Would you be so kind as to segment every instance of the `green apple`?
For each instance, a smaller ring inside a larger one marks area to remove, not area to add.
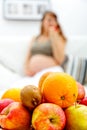
[[[65,126],[66,119],[65,114],[62,108],[59,106],[55,104],[51,103],[43,103],[41,104],[34,109],[32,117],[32,125],[35,130],[63,130],[63,129]]]
[[[87,106],[79,104],[77,104],[69,107],[65,110],[66,120],[66,130],[87,130]]]

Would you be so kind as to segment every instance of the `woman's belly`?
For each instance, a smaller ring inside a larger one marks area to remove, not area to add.
[[[50,56],[42,55],[43,54],[38,54],[33,56],[32,56],[29,62],[29,70],[34,74],[44,69],[50,67],[58,65],[57,64],[54,59]]]

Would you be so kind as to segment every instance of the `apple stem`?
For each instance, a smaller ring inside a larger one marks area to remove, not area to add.
[[[75,103],[75,109],[77,105],[77,104],[76,100]]]

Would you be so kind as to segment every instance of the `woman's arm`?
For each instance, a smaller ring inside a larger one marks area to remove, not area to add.
[[[32,38],[31,42],[30,42],[28,51],[26,57],[24,64],[24,71],[25,75],[29,75],[29,61],[31,57],[31,48],[33,43],[35,39],[35,38],[36,37]]]
[[[62,63],[64,60],[65,56],[65,52],[66,40],[63,36],[58,33],[57,30],[55,30],[52,26],[49,31],[50,38],[52,43],[53,55],[58,64],[62,64]]]

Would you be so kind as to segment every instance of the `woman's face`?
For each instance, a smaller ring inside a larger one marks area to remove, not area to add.
[[[45,32],[48,32],[50,27],[52,26],[56,27],[57,26],[57,22],[55,18],[52,16],[48,14],[44,17],[46,18],[43,20],[43,27]]]

